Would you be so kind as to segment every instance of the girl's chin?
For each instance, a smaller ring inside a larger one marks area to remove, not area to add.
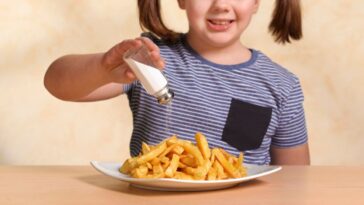
[[[240,38],[236,38],[236,37],[231,35],[223,34],[219,33],[221,34],[216,34],[208,35],[207,40],[209,41],[213,44],[219,47],[226,46],[239,42],[240,42]]]
[[[218,48],[230,46],[234,44],[239,43],[240,45],[240,36],[235,35],[231,33],[223,32],[205,32],[205,34],[204,35],[200,35],[197,37],[192,37],[195,35],[188,34],[189,36],[188,38],[193,41],[189,41],[189,43],[196,43],[200,45],[200,46],[215,47],[220,47]]]

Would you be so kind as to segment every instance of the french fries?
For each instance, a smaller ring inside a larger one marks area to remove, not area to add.
[[[130,158],[125,161],[119,170],[122,174],[127,174],[135,178],[172,178],[186,180],[221,180],[231,178],[239,178],[247,175],[246,168],[242,165],[243,161],[243,152],[237,157],[232,155],[220,148],[216,148],[210,149],[206,138],[203,134],[199,132],[195,134],[196,145],[189,141],[179,139],[175,136],[168,138],[155,146],[147,145],[146,143],[142,143],[142,150],[139,156]]]

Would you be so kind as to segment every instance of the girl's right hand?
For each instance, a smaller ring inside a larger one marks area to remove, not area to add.
[[[108,73],[111,78],[111,82],[124,83],[130,83],[137,79],[132,71],[123,59],[124,54],[130,49],[136,49],[144,45],[147,49],[153,63],[156,68],[163,69],[164,65],[164,60],[160,57],[159,48],[149,39],[144,37],[140,37],[140,38],[125,40],[111,48],[111,49],[102,55],[101,62],[101,67]]]

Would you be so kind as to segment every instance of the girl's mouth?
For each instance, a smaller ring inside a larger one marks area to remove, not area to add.
[[[208,28],[213,31],[225,31],[229,29],[234,21],[235,20],[218,19],[208,19],[207,22]]]

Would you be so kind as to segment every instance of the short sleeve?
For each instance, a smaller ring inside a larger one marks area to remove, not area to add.
[[[129,92],[132,88],[133,87],[133,83],[129,83],[131,84],[123,84],[122,87],[124,93],[129,93]]]
[[[272,137],[272,145],[280,147],[291,147],[299,145],[304,144],[308,141],[307,132],[303,102],[304,99],[301,87],[298,79],[296,78],[294,84],[288,93],[287,97],[283,101],[280,107],[279,112],[279,123],[274,137]]]

